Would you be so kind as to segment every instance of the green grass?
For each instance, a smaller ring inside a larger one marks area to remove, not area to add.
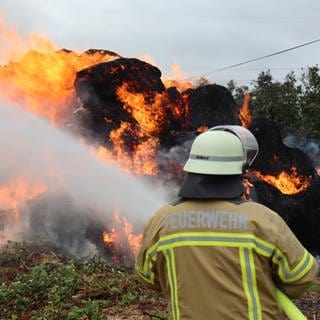
[[[25,244],[15,244],[14,247],[0,253],[0,320],[7,320],[28,320],[95,320],[106,319],[109,311],[115,308],[120,311],[133,305],[140,306],[155,304],[159,306],[159,298],[157,293],[147,292],[132,267],[111,265],[96,257],[83,261],[71,258],[65,259],[50,249],[48,253],[34,253],[32,248]],[[166,319],[167,315],[161,316],[161,308],[154,313],[154,319]],[[145,319],[153,319],[149,314]],[[143,316],[143,307],[140,312]]]

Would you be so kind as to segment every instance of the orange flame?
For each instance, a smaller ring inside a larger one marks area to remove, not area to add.
[[[18,61],[0,67],[0,97],[5,100],[16,104],[23,107],[29,111],[49,119],[54,124],[66,121],[72,100],[74,97],[74,88],[73,86],[77,72],[85,68],[100,62],[106,61],[114,58],[103,52],[98,51],[93,54],[87,53],[79,55],[77,53],[64,50],[60,50],[44,54],[36,51],[30,51]]]
[[[243,126],[247,128],[248,128],[252,120],[249,108],[249,104],[251,97],[249,93],[245,93],[244,98],[244,100],[241,108],[240,109],[240,118],[242,125]]]
[[[125,151],[125,147],[124,142],[122,138],[122,134],[124,133],[126,128],[130,127],[130,124],[126,122],[122,122],[118,129],[114,130],[110,133],[110,140],[113,142],[114,146],[112,150],[107,149],[106,147],[100,146],[96,149],[93,149],[92,152],[98,159],[110,163],[119,168],[124,172],[128,174],[143,175],[157,175],[157,167],[155,157],[156,150],[159,143],[158,138],[154,137],[149,137],[144,141],[139,143],[135,148],[134,153],[130,155],[129,153]]]
[[[0,186],[0,208],[4,209],[5,208],[12,208],[12,207],[16,208],[27,200],[29,200],[33,198],[37,195],[45,191],[46,191],[46,187],[39,183],[34,183],[32,184],[21,179],[7,184],[6,186]]]
[[[0,18],[0,29],[1,51],[0,60],[1,64],[0,69],[0,96],[3,100],[14,103],[19,106],[31,112],[44,117],[55,124],[67,120],[67,115],[72,101],[74,97],[74,90],[73,85],[77,72],[83,69],[98,63],[111,60],[117,57],[104,51],[99,51],[87,52],[79,55],[75,52],[64,50],[57,50],[56,45],[44,37],[32,33],[27,40],[23,38],[13,30],[4,25],[4,23]]]
[[[6,228],[9,225],[13,231],[17,231],[19,227],[20,217],[20,206],[40,194],[46,191],[47,188],[41,183],[32,183],[25,181],[21,179],[17,179],[16,181],[11,182],[4,186],[0,186],[0,210],[8,210],[8,215],[4,215],[1,220],[6,224]],[[0,246],[5,239],[5,237],[1,235],[1,228],[0,230]]]
[[[163,107],[164,94],[155,94],[153,102],[146,102],[145,96],[141,93],[134,93],[130,92],[128,84],[125,83],[117,89],[117,94],[120,100],[125,104],[124,107],[136,119],[140,126],[141,130],[141,134],[149,136],[158,134],[160,129],[165,122],[166,117],[164,112]]]
[[[190,88],[194,88],[194,85],[189,81],[187,76],[182,72],[180,65],[176,64],[173,64],[172,69],[172,75],[169,79],[169,77],[163,77],[163,79],[162,80],[166,88],[172,87],[176,87],[180,92],[182,92]]]
[[[139,125],[137,128],[132,128],[132,124],[123,121],[119,129],[111,131],[110,138],[114,145],[113,153],[115,153],[117,159],[121,159],[122,163],[130,164],[131,172],[138,174],[149,174],[153,175],[157,173],[156,162],[156,153],[159,142],[158,136],[166,122],[166,116],[163,104],[168,105],[168,98],[166,93],[156,93],[154,96],[148,97],[141,93],[134,93],[130,92],[128,83],[124,83],[123,85],[117,88],[118,99],[124,103],[124,108],[132,115]],[[135,136],[139,138],[139,144],[135,148],[133,155],[128,155],[123,148],[124,142],[122,138],[123,134],[126,130],[133,132]]]
[[[105,246],[109,247],[112,254],[112,258],[114,262],[118,262],[118,255],[122,252],[123,248],[126,248],[128,244],[130,249],[128,258],[125,256],[121,257],[125,260],[129,260],[134,258],[141,244],[142,238],[142,234],[135,235],[133,231],[133,227],[124,216],[121,216],[119,211],[116,211],[114,218],[113,225],[110,232],[103,232],[103,239]]]
[[[195,130],[199,133],[200,133],[204,132],[208,130],[208,127],[204,125],[203,125],[199,127]]]
[[[27,38],[22,37],[13,29],[5,25],[4,21],[0,18],[0,35],[1,45],[0,60],[0,64],[3,64],[11,60],[18,60],[31,48],[40,52],[51,52],[56,49],[56,45],[44,37],[33,33],[29,34]]]
[[[250,191],[254,186],[249,180],[249,179],[244,177],[243,179],[244,193],[244,198],[248,200],[250,199]]]
[[[282,171],[278,176],[264,175],[259,172],[255,170],[250,170],[250,172],[260,179],[272,185],[278,189],[281,193],[289,195],[296,194],[303,191],[307,189],[309,185],[309,183],[312,178],[311,176],[306,177],[301,175],[298,175],[296,167],[292,167],[289,173]]]

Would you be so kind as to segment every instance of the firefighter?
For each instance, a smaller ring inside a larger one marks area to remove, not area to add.
[[[275,212],[261,204],[245,200],[243,196],[244,190],[242,176],[253,162],[258,153],[258,144],[252,133],[243,127],[230,125],[214,127],[196,137],[192,145],[189,157],[184,167],[185,177],[180,189],[177,200],[162,207],[151,217],[145,226],[142,244],[136,258],[136,269],[143,280],[156,290],[162,290],[170,302],[171,318],[175,320],[183,319],[204,320],[212,319],[237,320],[241,319],[258,320],[273,320],[286,319],[277,301],[276,294],[279,290],[291,298],[299,298],[315,280],[318,270],[316,259],[303,247],[281,217]]]

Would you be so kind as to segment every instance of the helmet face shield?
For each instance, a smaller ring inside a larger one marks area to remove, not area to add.
[[[210,128],[208,131],[217,131],[215,130],[223,131],[227,131],[232,133],[238,137],[241,141],[243,146],[245,157],[244,162],[249,168],[257,156],[258,154],[259,147],[256,139],[254,135],[247,129],[243,127],[236,125],[226,125],[224,126],[218,126]]]

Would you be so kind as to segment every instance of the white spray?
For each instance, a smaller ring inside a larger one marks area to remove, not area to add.
[[[120,210],[122,215],[126,216],[129,222],[136,225],[141,225],[162,205],[165,200],[164,194],[148,185],[143,181],[125,174],[120,171],[115,167],[99,160],[90,153],[90,148],[80,143],[78,139],[65,132],[54,127],[43,119],[15,107],[0,103],[0,150],[1,154],[0,169],[0,187],[19,178],[31,182],[42,182],[52,194],[44,196],[45,200],[31,203],[25,203],[24,208],[20,208],[23,216],[30,217],[30,211],[37,211],[31,223],[29,218],[24,221],[25,225],[20,227],[15,234],[4,225],[1,233],[6,234],[5,238],[11,237],[15,239],[30,236],[30,232],[40,231],[48,236],[52,240],[58,242],[65,241],[69,250],[78,255],[83,256],[90,254],[91,247],[84,240],[88,231],[84,227],[87,223],[88,219],[97,221],[103,227],[104,223],[111,219],[116,210]],[[7,209],[4,204],[0,203],[0,209]]]

